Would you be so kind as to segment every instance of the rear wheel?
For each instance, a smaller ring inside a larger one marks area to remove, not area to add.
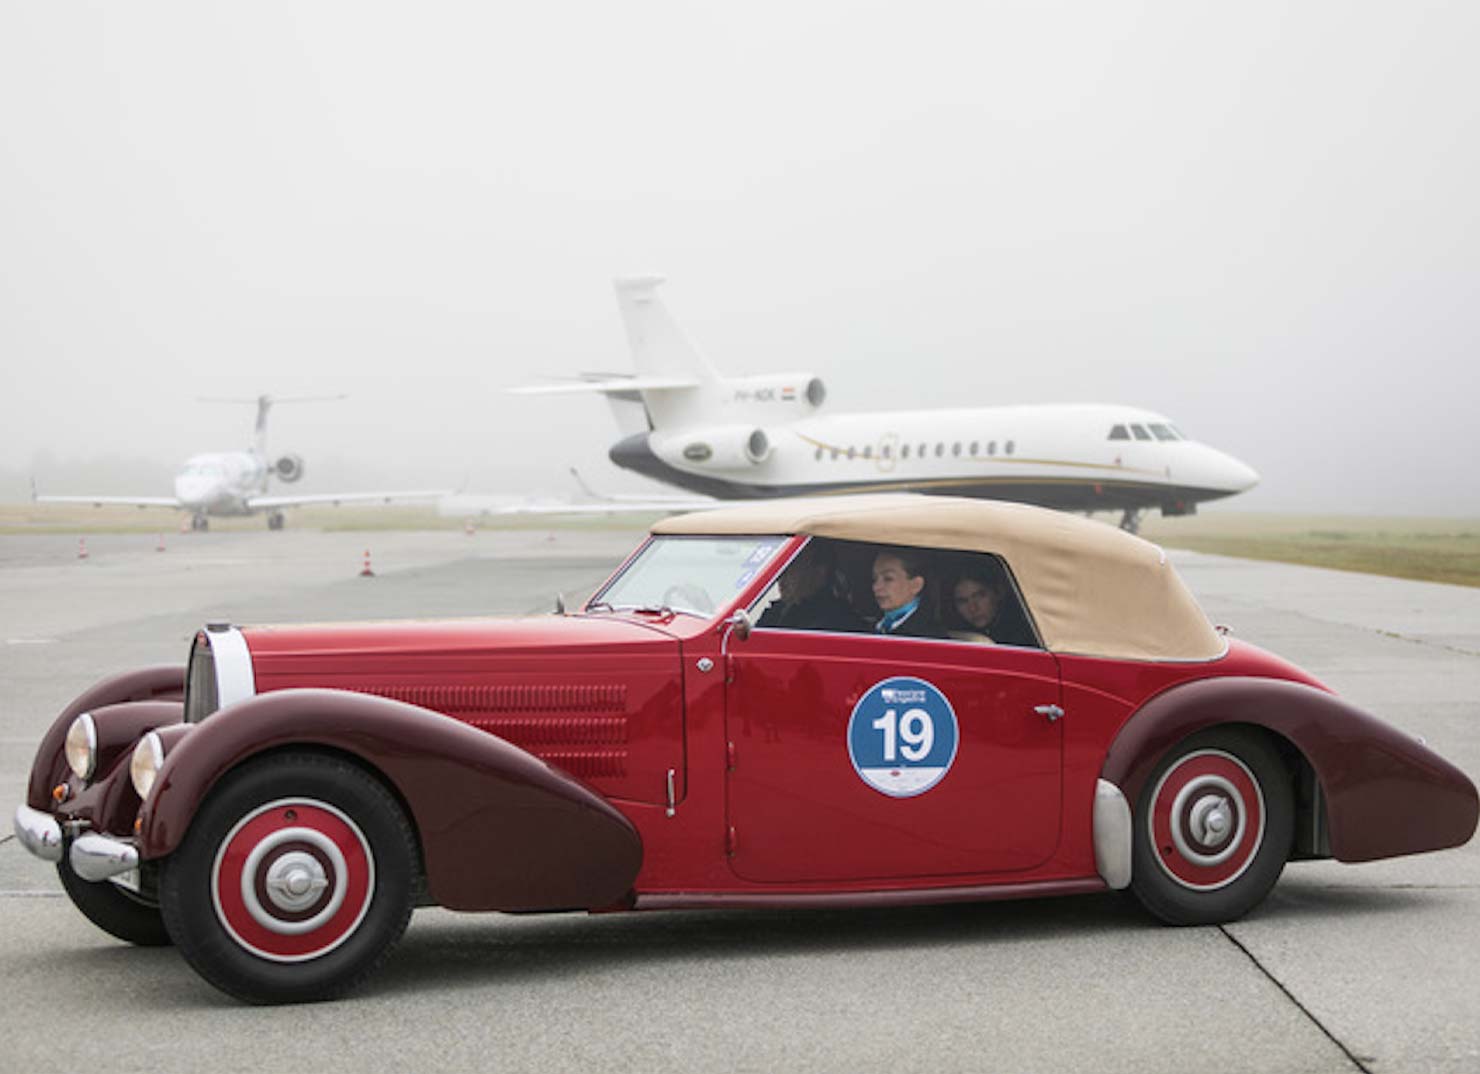
[[[1291,776],[1270,744],[1256,733],[1240,729],[1218,728],[1193,735],[1176,746],[1156,768],[1138,802],[1135,821],[1132,889],[1145,908],[1164,921],[1177,925],[1222,923],[1239,918],[1264,899],[1277,880],[1289,856],[1293,837],[1293,793]]]
[[[408,922],[418,857],[413,833],[398,803],[375,778],[344,760],[316,754],[291,754],[253,762],[227,777],[200,808],[179,848],[165,861],[159,890],[166,926],[188,962],[213,985],[238,998],[257,1003],[294,1002],[333,998],[358,984],[382,962]]]
[[[64,854],[57,867],[61,884],[74,905],[93,924],[116,938],[141,946],[165,946],[171,942],[158,905],[148,902],[110,881],[90,882],[78,877]]]

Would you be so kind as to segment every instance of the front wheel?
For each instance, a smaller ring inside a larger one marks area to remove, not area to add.
[[[89,882],[76,875],[65,854],[57,866],[60,882],[73,904],[93,924],[118,939],[140,946],[165,946],[171,942],[158,906],[144,900],[111,881]]]
[[[264,758],[228,775],[200,808],[179,848],[165,861],[160,884],[161,905],[170,935],[193,968],[222,991],[252,1003],[298,1002],[330,998],[353,988],[382,962],[409,922],[418,857],[414,835],[398,803],[374,777],[343,759],[306,753]]]
[[[1174,747],[1155,769],[1138,801],[1135,819],[1132,890],[1146,908],[1162,920],[1176,925],[1213,924],[1238,919],[1264,899],[1275,884],[1291,851],[1294,823],[1292,779],[1277,753],[1259,734],[1239,729],[1218,728],[1196,734]]]

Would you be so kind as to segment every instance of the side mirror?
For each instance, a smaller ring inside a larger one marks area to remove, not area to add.
[[[723,621],[724,631],[721,646],[721,658],[725,666],[725,681],[727,685],[733,682],[733,667],[728,657],[728,648],[732,635],[742,642],[749,637],[755,623],[745,609],[738,609]]]
[[[746,609],[738,609],[724,621],[724,625],[742,641],[748,638],[754,626],[754,621]]]

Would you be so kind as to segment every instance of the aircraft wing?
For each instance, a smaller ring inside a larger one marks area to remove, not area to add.
[[[415,490],[368,492],[254,496],[247,500],[247,506],[252,509],[271,509],[325,504],[332,505],[363,503],[389,503],[395,501],[415,501],[436,500],[451,495],[452,490],[442,489],[438,490]]]
[[[73,495],[40,495],[32,497],[35,503],[59,503],[88,504],[96,506],[111,505],[119,505],[140,507],[179,508],[183,505],[174,497],[77,496]]]
[[[514,500],[504,497],[460,494],[446,497],[438,505],[439,514],[446,516],[469,515],[504,516],[553,516],[633,514],[648,515],[686,512],[721,506],[721,501],[710,499],[681,500],[676,498],[577,501]]]

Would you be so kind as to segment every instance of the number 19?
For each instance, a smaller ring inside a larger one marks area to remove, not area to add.
[[[919,708],[913,708],[906,711],[902,718],[897,718],[896,710],[891,708],[870,725],[884,734],[883,760],[887,763],[896,762],[896,751],[908,761],[919,761],[928,755],[933,746],[934,738],[933,722],[928,712]],[[896,739],[903,743],[898,749]]]

